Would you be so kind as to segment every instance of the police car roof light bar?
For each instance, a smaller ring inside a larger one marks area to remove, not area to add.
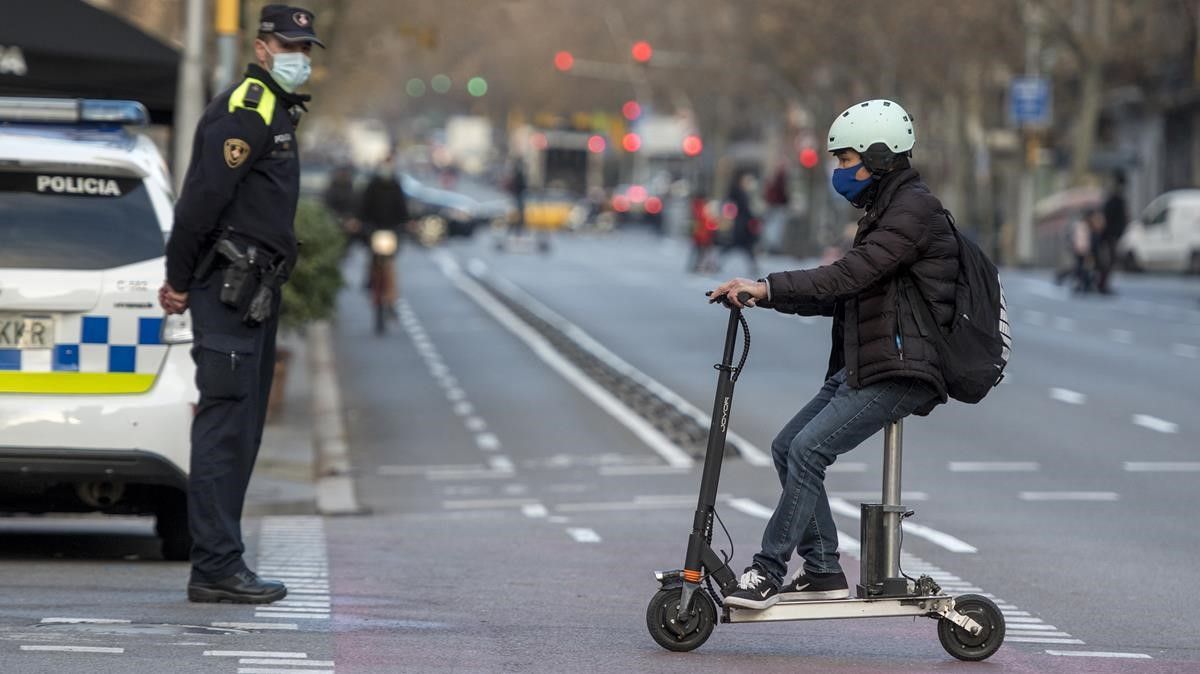
[[[67,124],[114,124],[146,126],[149,122],[149,114],[144,105],[136,101],[124,100],[77,99],[21,97],[0,97],[0,122],[52,123]]]

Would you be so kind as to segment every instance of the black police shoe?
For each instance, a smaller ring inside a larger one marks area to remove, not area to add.
[[[261,579],[251,570],[244,570],[219,581],[204,581],[193,576],[188,585],[188,598],[190,602],[212,603],[225,602],[251,604],[259,604],[270,603],[284,598],[287,594],[286,586],[282,582]]]

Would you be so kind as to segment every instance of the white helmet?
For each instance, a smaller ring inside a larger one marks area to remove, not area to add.
[[[897,155],[911,156],[911,151],[915,143],[915,137],[912,119],[900,105],[892,101],[880,99],[874,99],[857,104],[849,108],[836,118],[829,130],[827,149],[831,152],[843,149],[852,149],[861,154],[869,170],[890,170],[892,162]]]

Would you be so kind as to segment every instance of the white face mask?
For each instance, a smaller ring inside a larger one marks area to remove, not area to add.
[[[272,52],[273,62],[271,73],[276,82],[287,92],[292,93],[307,81],[311,72],[311,62],[309,56],[301,52],[284,52],[276,53]]]

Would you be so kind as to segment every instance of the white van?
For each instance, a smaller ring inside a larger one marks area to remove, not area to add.
[[[1200,188],[1167,192],[1155,199],[1145,210],[1140,218],[1131,223],[1127,231],[1118,244],[1118,256],[1125,268],[1131,270],[1149,270],[1181,272],[1200,276]]]

